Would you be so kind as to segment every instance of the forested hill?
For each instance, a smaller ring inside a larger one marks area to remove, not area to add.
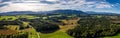
[[[55,10],[53,11],[48,11],[40,12],[42,11],[38,12],[26,11],[16,11],[3,13],[0,13],[0,15],[11,15],[24,14],[52,14],[56,13],[69,14],[87,14],[81,11],[73,10]]]
[[[106,12],[108,13],[104,12],[85,12],[78,10],[71,10],[67,9],[69,10],[59,10],[47,11],[41,11],[37,12],[27,11],[18,11],[8,12],[0,13],[0,15],[13,15],[26,14],[82,14],[85,15],[83,14],[88,15],[118,15],[120,14],[112,13]]]

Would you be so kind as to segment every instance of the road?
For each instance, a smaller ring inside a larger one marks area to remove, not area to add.
[[[37,33],[37,37],[40,38],[40,33]],[[33,28],[34,29],[31,25],[28,25],[29,28]],[[25,21],[20,21],[23,22]],[[35,31],[36,31],[36,30],[35,29]]]

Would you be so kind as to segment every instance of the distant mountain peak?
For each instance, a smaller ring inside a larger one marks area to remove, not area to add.
[[[72,10],[69,9],[65,10],[59,10],[47,11],[41,11],[37,12],[29,11],[18,11],[8,12],[0,13],[0,15],[12,15],[25,14],[52,14],[56,13],[63,14],[90,14],[88,15],[92,14],[96,14],[107,15],[113,15],[114,14],[115,16],[115,13],[103,12],[97,12],[89,11],[85,12],[78,10]]]

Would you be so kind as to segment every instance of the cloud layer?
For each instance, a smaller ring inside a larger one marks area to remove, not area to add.
[[[108,9],[113,8],[114,5],[110,4],[104,0],[9,0],[11,1],[5,0],[0,0],[0,12],[5,12],[18,11],[47,11],[52,10],[65,9],[69,9],[78,10],[82,10],[95,9]]]

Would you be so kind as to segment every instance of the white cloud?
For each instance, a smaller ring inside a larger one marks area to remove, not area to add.
[[[9,4],[2,7],[0,7],[0,11],[2,12],[6,12],[17,11],[47,11],[51,10],[64,9],[84,9],[97,8],[111,8],[111,6],[109,4],[105,3],[98,2],[94,1],[87,2],[86,0],[40,0],[32,1],[34,0],[31,0],[27,1],[22,1],[22,3],[13,3],[13,1],[5,2],[1,3],[4,4]],[[48,1],[45,3],[43,3],[39,1]],[[54,2],[52,3],[57,2],[59,3],[52,4],[48,4],[50,3]],[[21,1],[16,1],[19,2]],[[24,3],[23,4],[23,2],[24,2]],[[34,2],[34,3],[33,4],[33,2]]]
[[[95,7],[97,8],[112,8],[111,5],[105,4],[99,4],[99,5]]]
[[[18,11],[41,11],[39,10],[43,11],[48,9],[47,5],[43,4],[35,3],[34,4],[28,3],[19,3],[15,4],[10,4],[6,6],[0,8],[1,12],[5,12]]]
[[[60,0],[47,0],[45,1],[55,2]]]
[[[2,1],[3,0],[0,0],[0,4]]]
[[[96,8],[112,8],[113,5],[110,4],[105,2],[102,2],[98,4],[97,3]]]

